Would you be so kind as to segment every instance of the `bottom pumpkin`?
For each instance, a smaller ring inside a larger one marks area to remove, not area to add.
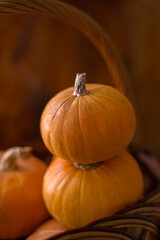
[[[26,240],[43,240],[56,235],[65,231],[70,230],[61,223],[54,219],[51,219],[47,221],[38,227]]]
[[[124,208],[137,202],[141,198],[143,190],[143,178],[139,167],[136,161],[126,150],[117,156],[109,160],[102,162],[100,166],[87,170],[83,170],[83,166],[79,165],[81,169],[77,169],[73,164],[68,161],[59,158],[55,158],[51,163],[44,177],[43,188],[43,195],[46,206],[51,215],[59,221],[63,223],[70,228],[77,228],[85,225],[100,218],[107,217]]]

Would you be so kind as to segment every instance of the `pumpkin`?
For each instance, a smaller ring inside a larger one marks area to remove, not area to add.
[[[0,239],[15,239],[26,236],[32,232],[36,227],[44,221],[49,218],[49,213],[48,213],[42,198],[42,182],[44,174],[47,168],[46,164],[42,161],[34,156],[30,152],[30,148],[28,147],[20,148],[22,147],[15,147],[0,153]]]
[[[119,91],[113,87],[97,84],[88,84],[86,90],[85,83],[85,74],[78,74],[75,83],[75,90],[71,87],[59,93],[50,100],[43,111],[40,124],[41,134],[46,147],[56,156],[68,160],[82,164],[88,164],[106,160],[116,155],[129,144],[132,139],[135,129],[136,123],[134,111],[132,106],[128,99]]]
[[[26,240],[43,240],[56,235],[65,231],[70,230],[65,226],[64,225],[64,224],[54,219],[51,219],[47,221],[38,227]]]
[[[53,159],[44,176],[43,189],[43,197],[48,210],[53,217],[59,221],[63,222],[67,227],[72,228],[82,227],[92,221],[109,216],[126,207],[137,202],[141,198],[143,189],[143,178],[139,167],[135,159],[126,151],[122,151],[120,154],[109,160],[99,163],[85,165],[74,163],[74,165],[70,162],[60,158]]]

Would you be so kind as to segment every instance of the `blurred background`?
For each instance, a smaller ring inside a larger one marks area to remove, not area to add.
[[[17,145],[31,145],[36,148],[40,154],[44,154],[46,150],[43,144],[40,136],[39,125],[40,116],[45,105],[53,95],[62,90],[73,85],[75,76],[77,72],[87,72],[87,82],[96,82],[106,84],[112,84],[102,58],[100,56],[97,51],[87,39],[78,32],[67,25],[56,20],[38,16],[27,16],[20,15],[0,19],[0,137],[0,147],[1,149]],[[94,18],[106,31],[116,46],[124,62],[129,76],[128,87],[128,95],[134,106],[137,117],[137,127],[135,136],[132,145],[138,149],[146,149],[160,156],[160,59],[160,1],[156,0],[80,0],[66,0],[66,2],[84,11]]]

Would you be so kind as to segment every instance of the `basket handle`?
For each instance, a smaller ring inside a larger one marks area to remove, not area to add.
[[[85,13],[65,3],[55,0],[7,0],[3,1],[0,0],[0,17],[4,17],[16,14],[38,14],[56,18],[57,19],[69,24],[82,33],[91,41],[103,58],[111,76],[112,81],[115,87],[124,93],[126,93],[126,89],[127,75],[126,70],[120,57],[115,47],[107,35],[99,24]]]

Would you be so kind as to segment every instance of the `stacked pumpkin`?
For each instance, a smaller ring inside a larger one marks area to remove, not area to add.
[[[81,227],[92,221],[111,215],[119,210],[137,202],[142,197],[143,187],[143,178],[139,167],[135,159],[127,152],[126,148],[132,139],[134,134],[136,123],[134,111],[132,106],[128,99],[119,91],[113,87],[96,84],[87,84],[85,87],[85,74],[77,74],[74,89],[72,87],[62,91],[52,98],[46,106],[42,114],[41,121],[41,132],[44,143],[51,153],[56,156],[51,163],[44,177],[43,186],[43,195],[46,206],[51,215],[56,219],[70,228],[74,228]]]

